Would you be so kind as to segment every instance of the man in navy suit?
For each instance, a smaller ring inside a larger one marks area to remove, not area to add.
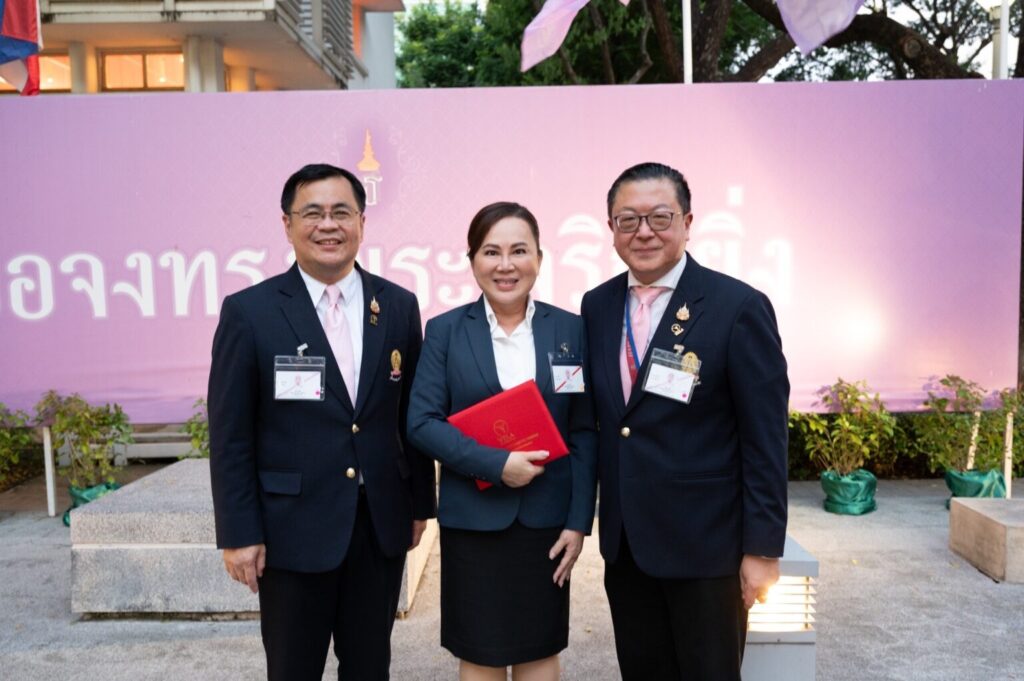
[[[372,680],[389,678],[390,641],[406,551],[417,544],[428,519],[435,515],[434,464],[407,443],[404,427],[409,394],[422,341],[418,302],[413,294],[360,268],[355,261],[365,225],[365,190],[355,176],[339,168],[321,164],[304,166],[287,180],[281,198],[285,234],[295,251],[296,264],[286,272],[225,298],[213,344],[209,392],[211,471],[217,538],[229,576],[259,593],[262,633],[270,680],[321,680],[332,637],[340,679]]]
[[[787,411],[789,387],[774,311],[766,296],[742,282],[703,267],[685,252],[692,218],[689,187],[680,172],[658,163],[646,163],[624,170],[608,192],[607,205],[614,246],[629,270],[587,293],[582,302],[595,404],[599,421],[600,545],[606,564],[605,580],[623,680],[739,681],[748,610],[778,578],[778,560],[784,549],[787,513]]]

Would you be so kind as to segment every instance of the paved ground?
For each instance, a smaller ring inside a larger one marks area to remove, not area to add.
[[[790,534],[821,561],[818,589],[817,679],[832,681],[1024,680],[1024,584],[997,584],[948,551],[948,516],[943,506],[945,487],[938,481],[880,482],[878,512],[858,518],[827,514],[820,509],[821,494],[816,483],[791,483]],[[201,622],[191,621],[83,620],[71,615],[69,530],[45,515],[45,494],[40,478],[0,496],[0,678],[6,681],[49,680],[127,681],[179,678],[203,681],[262,679],[264,671],[257,621]],[[571,646],[563,655],[563,678],[596,681],[617,679],[611,626],[601,584],[602,566],[594,541],[589,540],[573,577]],[[438,644],[438,557],[435,549],[409,618],[395,624],[392,678],[400,681],[455,679],[455,661]],[[133,467],[135,477],[153,468]],[[1024,480],[1014,486],[1024,494]]]

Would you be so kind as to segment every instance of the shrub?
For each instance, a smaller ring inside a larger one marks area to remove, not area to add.
[[[811,460],[816,462],[822,469],[832,471],[839,475],[847,475],[864,466],[866,460],[875,457],[882,459],[892,459],[896,456],[892,445],[897,429],[896,418],[887,411],[879,396],[869,394],[865,382],[848,382],[839,378],[836,383],[818,390],[819,404],[828,411],[824,414],[790,412],[790,423],[799,430],[804,440],[804,447]]]
[[[68,455],[68,464],[59,467],[58,472],[67,478],[71,486],[81,488],[91,487],[103,483],[115,483],[114,474],[119,467],[114,461],[115,447],[127,445],[132,441],[129,421],[119,405],[93,406],[77,394],[66,397],[49,390],[36,406],[38,422],[50,423],[55,448]]]
[[[19,463],[23,454],[33,446],[34,442],[28,415],[20,410],[12,411],[0,402],[0,483],[5,482],[12,468]]]

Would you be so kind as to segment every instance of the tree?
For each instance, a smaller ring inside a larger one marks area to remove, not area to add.
[[[755,81],[767,76],[780,80],[861,80],[871,78],[978,78],[978,55],[991,44],[991,25],[984,11],[972,0],[868,0],[869,13],[859,14],[848,28],[806,58],[796,51],[773,0],[690,0],[693,11],[693,73],[696,82]],[[403,85],[520,85],[667,82],[682,81],[681,5],[663,0],[634,0],[625,8],[616,0],[592,0],[580,13],[558,53],[524,74],[519,72],[519,46],[523,30],[542,6],[542,0],[490,0],[484,13],[472,8],[472,31],[458,29],[468,19],[446,5],[443,13],[418,6],[401,25],[402,45],[399,61],[402,70],[405,50],[428,54],[440,62],[467,65],[460,78],[417,81],[414,72],[402,75]],[[436,19],[431,31],[412,31],[412,21],[419,11]],[[1014,1],[1011,10],[1011,31],[1019,37],[1022,23],[1021,0]],[[1024,50],[1018,50],[1015,74],[1024,78]],[[451,34],[472,35],[471,48],[451,39]]]
[[[440,6],[433,3],[416,5],[399,22],[399,49],[396,59],[399,83],[403,87],[467,87],[476,84],[475,67],[483,57],[482,48],[487,42],[482,23],[482,15],[476,4],[464,5],[447,0]]]

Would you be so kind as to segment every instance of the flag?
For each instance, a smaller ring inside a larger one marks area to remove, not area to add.
[[[805,56],[832,37],[846,29],[853,20],[864,0],[777,0],[776,3],[788,32]]]
[[[587,4],[589,0],[546,0],[545,4],[524,31],[521,47],[521,71],[526,71],[556,52],[566,37],[577,13]]]
[[[42,46],[38,0],[0,0],[0,76],[20,90],[23,95],[39,94],[39,78],[38,53]]]

